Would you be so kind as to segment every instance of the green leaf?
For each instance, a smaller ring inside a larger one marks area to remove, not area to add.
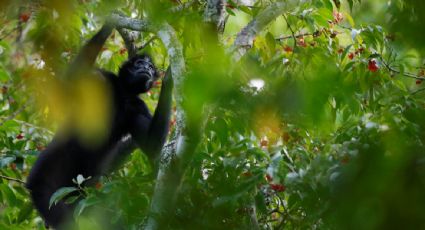
[[[349,6],[350,7],[350,11],[352,11],[353,5],[353,0],[348,0]]]
[[[11,163],[15,161],[16,157],[12,156],[7,156],[9,157],[5,157],[0,160],[0,168],[3,168],[7,166]]]
[[[351,47],[352,47],[352,44],[351,44],[347,46],[344,50],[341,56],[341,60],[343,60],[346,56],[348,52],[349,52]]]
[[[56,191],[51,197],[49,203],[49,209],[53,204],[57,204],[57,202],[61,200],[66,196],[73,192],[77,191],[78,189],[79,188],[71,187],[63,187]]]
[[[1,64],[0,67],[0,80],[1,82],[5,82],[11,79],[10,75],[9,74],[4,68]]]
[[[247,7],[243,5],[241,5],[237,8],[240,10],[250,15],[252,15],[252,14],[251,10]]]
[[[401,80],[393,80],[394,85],[401,90],[405,92],[408,92],[408,90],[405,85]]]
[[[3,196],[6,200],[7,204],[9,204],[11,206],[16,206],[17,202],[17,199],[15,194],[11,187],[7,184],[1,184],[0,186],[0,190],[3,195]]]
[[[86,205],[86,200],[84,199],[80,201],[76,207],[74,211],[74,217],[77,217],[81,215],[81,214],[87,206]]]
[[[226,11],[229,15],[236,16],[236,15],[231,9],[227,7],[226,10]]]

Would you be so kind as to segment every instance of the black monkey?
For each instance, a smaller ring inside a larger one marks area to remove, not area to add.
[[[49,201],[52,194],[60,188],[73,185],[72,179],[80,174],[86,177],[90,176],[95,179],[114,163],[137,146],[141,148],[151,159],[157,158],[166,139],[171,111],[172,91],[173,84],[170,71],[167,72],[163,80],[161,91],[157,107],[152,117],[145,103],[137,96],[141,93],[145,93],[151,88],[158,75],[157,71],[149,55],[136,55],[123,63],[117,76],[113,73],[100,70],[101,75],[111,88],[113,102],[112,117],[108,135],[105,141],[95,147],[82,144],[77,135],[71,131],[64,135],[56,135],[54,139],[40,155],[29,175],[26,186],[30,191],[34,205],[48,225],[56,228],[61,226],[72,216],[73,206],[60,202],[49,209]],[[90,70],[95,61],[97,55],[114,28],[111,24],[106,24],[81,50],[79,54],[70,66],[67,76],[83,73]],[[131,135],[130,139],[125,137]]]

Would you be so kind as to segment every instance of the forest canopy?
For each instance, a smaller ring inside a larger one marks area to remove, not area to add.
[[[51,198],[50,203],[62,201],[75,205],[73,217],[82,229],[147,229],[425,229],[425,82],[425,42],[425,2],[410,0],[126,0],[29,0],[15,1],[0,1],[0,154],[0,229],[46,229],[43,220],[34,208],[24,183],[38,156],[70,120],[82,142],[94,147],[109,131],[110,108],[105,102],[110,94],[97,82],[81,73],[69,76],[70,66],[84,44],[107,23],[114,23],[115,29],[97,56],[95,67],[117,73],[126,58],[137,53],[149,53],[163,78],[169,66],[174,81],[172,114],[167,142],[157,162],[151,162],[143,151],[135,150],[113,173],[102,176],[94,185],[86,186],[87,177],[78,174],[74,182],[75,186],[60,189]],[[153,88],[140,96],[151,112],[156,108],[162,84],[160,80],[153,84]]]

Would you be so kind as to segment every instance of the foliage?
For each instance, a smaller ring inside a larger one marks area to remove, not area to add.
[[[28,193],[22,183],[40,151],[46,146],[70,110],[69,106],[78,94],[70,94],[62,77],[68,63],[76,55],[81,44],[95,33],[109,13],[118,9],[128,16],[168,21],[176,31],[182,44],[188,72],[185,77],[184,104],[191,118],[199,116],[197,108],[204,106],[209,111],[199,144],[178,190],[176,210],[168,219],[171,229],[250,229],[258,225],[262,229],[342,229],[348,226],[354,229],[425,228],[425,197],[424,100],[422,81],[425,75],[422,39],[424,2],[418,1],[344,1],[334,0],[298,1],[297,6],[286,11],[256,36],[252,46],[239,62],[234,63],[229,52],[238,32],[270,4],[269,0],[245,1],[228,0],[226,4],[227,23],[223,34],[217,35],[205,27],[202,15],[206,1],[198,0],[177,13],[166,13],[170,8],[193,1],[76,1],[45,1],[0,2],[0,22],[4,25],[0,30],[0,157],[0,229],[44,229],[43,221],[32,208]],[[75,215],[81,226],[92,229],[103,229],[118,225],[137,230],[146,223],[155,182],[155,170],[142,152],[136,150],[125,164],[111,175],[102,177],[94,186],[84,187],[85,177],[76,178],[76,187],[59,189],[51,199],[51,204],[63,199],[76,205]],[[113,33],[99,56],[97,66],[116,72],[121,62],[126,59],[126,50],[119,33]],[[165,70],[169,63],[167,51],[153,33],[142,33],[135,44],[150,53],[161,70]],[[154,108],[159,95],[160,83],[143,97],[150,108]],[[379,20],[386,14],[390,20]]]

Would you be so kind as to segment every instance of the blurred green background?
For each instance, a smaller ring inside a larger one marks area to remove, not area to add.
[[[186,71],[182,77],[185,86],[174,95],[183,100],[183,108],[188,114],[186,122],[190,130],[206,123],[199,136],[200,140],[177,191],[176,208],[168,218],[168,229],[425,229],[425,154],[424,143],[425,107],[424,64],[425,2],[410,0],[326,0],[296,1],[257,35],[241,61],[235,61],[230,51],[239,32],[274,1],[225,1],[225,24],[224,32],[206,30],[204,19],[206,1],[79,0],[67,1],[40,0],[36,1],[1,1],[0,10],[0,176],[0,229],[45,229],[43,222],[32,206],[27,192],[21,183],[10,179],[24,180],[37,156],[50,141],[58,127],[70,117],[76,118],[81,136],[89,141],[105,132],[108,108],[104,106],[107,95],[99,85],[79,76],[72,80],[63,78],[67,65],[78,52],[79,48],[97,31],[111,11],[118,10],[127,17],[167,22],[175,29],[178,40],[182,45]],[[150,163],[142,152],[136,151],[124,165],[111,175],[103,177],[98,185],[88,188],[75,214],[82,229],[107,229],[120,224],[125,229],[141,229],[146,222],[156,180]],[[117,72],[121,62],[127,58],[127,49],[116,31],[107,41],[97,60],[96,66]],[[155,33],[144,32],[137,35],[136,45],[152,55],[158,68],[163,72],[170,63],[166,49]],[[151,110],[156,107],[160,86],[141,96]],[[189,5],[176,13],[169,9],[184,4]],[[170,134],[176,131],[174,114]]]

